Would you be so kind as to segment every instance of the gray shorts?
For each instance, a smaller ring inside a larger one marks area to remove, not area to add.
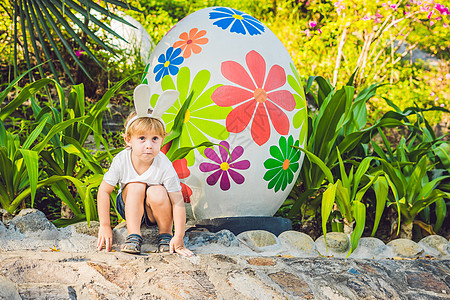
[[[117,195],[116,202],[116,206],[117,210],[122,218],[125,220],[125,204],[122,198],[122,193],[120,193]],[[148,217],[145,207],[144,208],[144,214],[141,221],[141,224],[144,224],[148,226],[152,226],[156,224],[156,223],[151,222],[151,221]]]

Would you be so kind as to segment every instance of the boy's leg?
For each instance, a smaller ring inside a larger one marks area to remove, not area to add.
[[[159,185],[155,185],[147,188],[146,197],[146,203],[145,207],[146,209],[147,215],[151,222],[157,223],[159,230],[159,234],[167,233],[172,235],[173,221],[172,209],[172,205],[168,195],[167,190],[163,186]]]
[[[122,192],[122,197],[125,204],[125,217],[127,225],[128,234],[136,234],[141,235],[140,227],[142,219],[144,212],[144,202],[146,193],[146,189],[147,185],[144,183],[139,183],[130,183],[126,185]]]

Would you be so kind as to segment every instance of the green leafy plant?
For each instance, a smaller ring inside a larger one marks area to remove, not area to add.
[[[403,124],[401,120],[385,117],[367,128],[367,115],[366,104],[369,99],[374,96],[380,84],[374,84],[364,89],[356,95],[353,85],[354,72],[346,86],[336,91],[330,83],[321,76],[312,76],[307,80],[306,93],[313,97],[318,108],[315,112],[309,112],[308,119],[308,136],[306,149],[302,149],[308,158],[304,162],[297,182],[302,185],[303,191],[296,200],[289,214],[290,218],[296,214],[300,209],[305,200],[314,195],[325,185],[325,176],[331,183],[333,175],[323,170],[327,169],[331,170],[336,164],[338,160],[338,151],[344,156],[349,155],[356,152],[365,155],[361,142],[368,143],[372,134],[377,128],[398,126]],[[311,93],[311,87],[314,81],[318,84],[316,94]],[[314,206],[320,205],[321,198],[320,194],[315,200]],[[324,166],[316,168],[319,162]]]
[[[53,191],[76,215],[75,221],[97,219],[96,206],[91,192],[100,184],[104,172],[100,163],[122,149],[108,150],[108,146],[102,135],[102,114],[106,109],[111,98],[125,82],[136,76],[136,74],[125,78],[112,87],[102,98],[88,110],[85,105],[83,85],[74,86],[66,99],[62,88],[55,80],[46,78],[34,82],[21,89],[18,95],[3,107],[0,113],[2,124],[0,132],[0,140],[2,148],[2,178],[5,182],[6,191],[1,190],[2,198],[2,205],[8,212],[14,212],[18,206],[27,196],[31,195],[33,205],[36,188],[46,185],[50,185]],[[6,131],[3,121],[23,103],[29,99],[33,111],[37,126],[25,141],[21,141],[19,135]],[[56,88],[58,101],[56,107],[50,102],[46,102],[41,108],[34,95],[50,84],[54,84]],[[92,133],[98,147],[101,143],[107,150],[96,155],[84,149],[84,142]],[[0,94],[1,103],[25,73],[15,80]],[[68,188],[67,180],[72,183],[72,189]],[[42,158],[45,164],[39,165],[39,158]],[[43,177],[48,179],[38,180]]]
[[[85,189],[79,180],[64,176],[52,176],[46,179],[39,180],[39,156],[44,147],[53,136],[70,125],[81,120],[82,118],[73,119],[61,123],[49,130],[42,141],[36,143],[37,139],[41,134],[47,122],[48,117],[37,123],[35,128],[25,141],[21,141],[19,134],[13,133],[6,131],[3,121],[0,125],[0,172],[1,176],[0,181],[0,202],[3,208],[10,213],[14,213],[20,204],[24,201],[26,197],[31,196],[31,203],[33,204],[37,188],[47,185],[66,179],[71,180],[79,190],[80,195],[85,195]],[[28,94],[34,85],[29,85],[22,90],[21,93]],[[39,80],[35,84],[39,85]]]
[[[29,70],[32,66],[32,61],[30,53],[34,52],[37,63],[40,64],[47,59],[51,70],[57,81],[58,74],[53,61],[53,54],[57,58],[71,82],[75,83],[69,68],[67,60],[63,54],[60,45],[62,44],[73,60],[86,75],[92,80],[88,71],[78,57],[72,45],[76,45],[101,67],[103,66],[96,56],[86,44],[88,36],[96,44],[114,55],[114,50],[101,40],[96,33],[91,30],[89,25],[93,24],[120,39],[124,39],[105,24],[97,14],[107,18],[113,19],[133,27],[134,26],[112,12],[108,4],[136,11],[140,11],[126,2],[118,0],[105,1],[105,7],[101,6],[97,1],[89,0],[78,1],[66,0],[44,0],[40,1],[32,0],[25,0],[21,1],[13,1],[10,9],[14,12],[10,16],[14,25],[13,31],[14,41],[14,70],[17,75],[18,50],[19,38],[21,38],[20,43],[23,47],[23,54]],[[72,23],[82,30],[82,36],[74,31]],[[39,66],[41,78],[44,78],[44,70]],[[60,29],[62,24],[64,30]]]

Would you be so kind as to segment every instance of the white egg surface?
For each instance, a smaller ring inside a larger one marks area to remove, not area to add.
[[[200,147],[190,152],[184,159],[175,161],[174,165],[181,180],[185,202],[190,202],[193,216],[197,219],[243,216],[272,216],[286,199],[297,179],[303,159],[303,153],[293,146],[304,147],[307,131],[307,116],[305,96],[299,77],[289,53],[273,32],[257,19],[243,12],[228,7],[209,7],[193,13],[176,24],[157,45],[150,58],[150,62],[146,69],[147,74],[143,82],[149,84],[152,92],[151,105],[155,105],[160,94],[167,89],[179,90],[180,95],[176,102],[162,117],[169,133],[173,125],[175,117],[192,91],[193,97],[184,117],[184,123],[180,137],[162,150],[169,155],[181,147],[193,147],[206,141],[217,144],[210,148]]]

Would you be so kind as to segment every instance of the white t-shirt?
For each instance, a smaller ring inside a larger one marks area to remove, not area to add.
[[[109,169],[104,175],[103,180],[114,187],[118,182],[122,191],[126,184],[133,182],[140,182],[145,183],[148,185],[163,185],[166,189],[168,193],[180,191],[181,189],[180,181],[174,168],[171,162],[164,153],[160,152],[157,155],[154,159],[152,164],[145,172],[140,175],[139,176],[132,164],[131,155],[131,148],[127,148],[120,152],[115,156]]]

